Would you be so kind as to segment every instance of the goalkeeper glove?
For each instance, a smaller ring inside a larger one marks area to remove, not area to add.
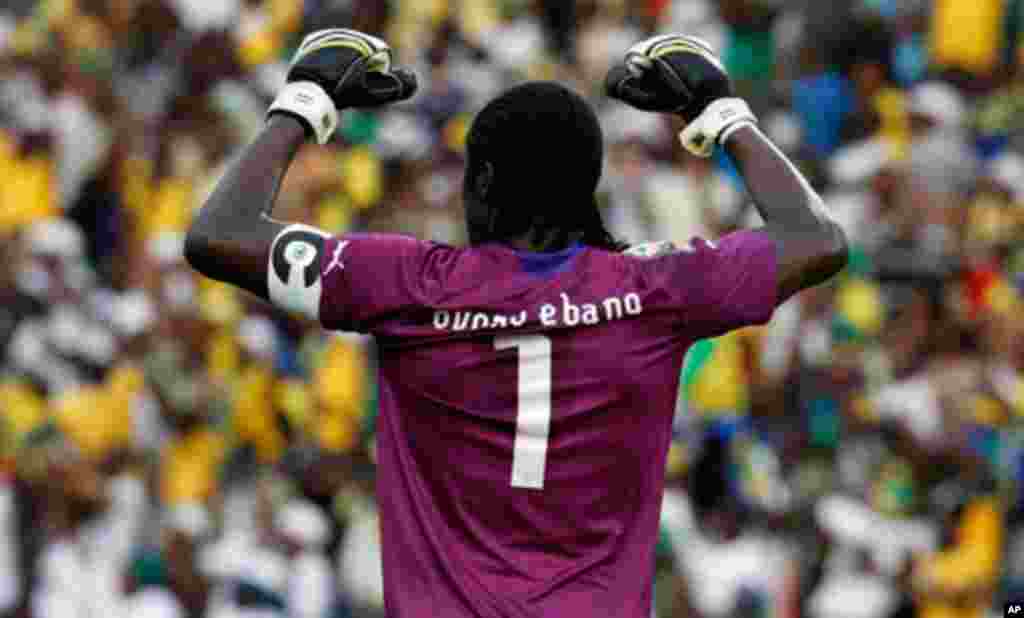
[[[721,144],[735,129],[756,124],[756,118],[744,100],[735,97],[727,72],[708,44],[697,37],[678,35],[664,35],[651,38],[634,45],[626,54],[623,60],[611,68],[605,86],[607,95],[642,110],[679,114],[688,123],[680,135],[683,146],[697,156],[710,157],[716,144]]]
[[[306,127],[307,133],[315,137],[320,144],[326,143],[337,127],[339,118],[338,109],[349,107],[371,107],[409,99],[418,88],[415,74],[405,69],[392,67],[392,50],[383,40],[353,30],[334,28],[315,32],[304,38],[291,63],[287,76],[287,84],[269,108],[268,116],[281,113],[295,117]]]

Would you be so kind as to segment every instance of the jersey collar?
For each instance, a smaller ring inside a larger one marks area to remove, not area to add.
[[[506,249],[512,252],[517,256],[524,271],[531,274],[545,276],[560,273],[567,269],[574,259],[585,247],[584,243],[576,242],[562,250],[551,252],[538,252],[522,250],[504,245]]]

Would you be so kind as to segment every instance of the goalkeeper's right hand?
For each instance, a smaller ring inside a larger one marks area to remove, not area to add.
[[[416,75],[407,69],[392,67],[392,51],[387,43],[375,37],[349,29],[333,28],[314,32],[304,38],[291,63],[287,77],[287,84],[268,110],[268,118],[274,114],[286,114],[296,118],[306,127],[307,134],[315,137],[318,143],[325,144],[338,126],[338,110],[350,107],[372,107],[408,99],[417,91]]]

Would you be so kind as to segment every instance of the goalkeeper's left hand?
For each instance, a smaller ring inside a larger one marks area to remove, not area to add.
[[[605,85],[607,96],[621,100],[638,109],[679,114],[688,124],[680,135],[684,147],[697,156],[706,157],[711,155],[716,144],[721,144],[734,129],[756,123],[756,118],[743,100],[735,97],[729,77],[721,62],[707,43],[696,37],[673,34],[653,37],[636,44],[626,53],[625,57],[610,70]]]
[[[410,71],[392,66],[392,50],[387,43],[377,38],[354,30],[332,28],[315,32],[304,38],[293,59],[287,75],[287,84],[269,109],[268,116],[278,113],[288,114],[298,119],[321,144],[326,143],[338,125],[338,110],[350,107],[372,107],[408,99],[417,91],[416,75]]]

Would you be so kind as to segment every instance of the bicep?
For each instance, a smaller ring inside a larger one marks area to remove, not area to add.
[[[823,283],[846,265],[846,242],[844,233],[838,225],[830,222],[826,225],[827,233],[823,235],[820,229],[808,232],[769,225],[758,230],[771,239],[775,247],[777,270],[778,302],[783,302],[801,290]]]
[[[267,275],[268,261],[273,242],[288,225],[263,217],[239,221],[229,233],[224,233],[221,228],[200,220],[194,222],[186,237],[184,252],[186,260],[196,271],[209,278],[236,286],[252,293],[266,300],[270,300]]]
[[[193,227],[187,238],[185,254],[190,264],[204,276],[242,288],[285,310],[314,319],[319,318],[319,303],[323,287],[321,265],[328,235],[317,229],[303,224],[285,224],[263,217],[259,226],[251,226],[241,238],[205,238],[201,228]]]

